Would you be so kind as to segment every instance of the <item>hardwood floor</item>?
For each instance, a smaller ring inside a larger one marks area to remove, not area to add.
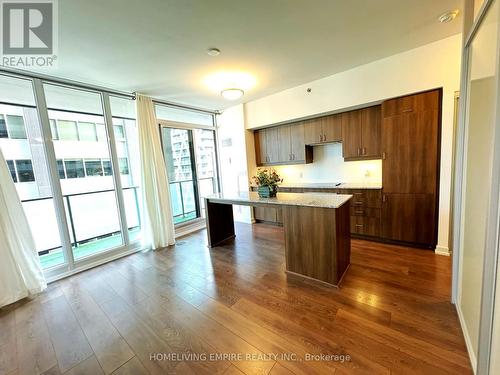
[[[0,311],[0,374],[216,374],[345,374],[366,373],[375,374],[447,374],[472,373],[455,309],[449,302],[451,270],[451,259],[431,252],[352,239],[351,264],[341,289],[305,284],[302,280],[287,279],[284,272],[284,245],[282,228],[260,224],[254,225],[236,224],[236,242],[209,250],[206,245],[206,231],[201,231],[180,239],[175,247],[153,252],[139,253],[51,284],[46,292],[33,300],[19,302]]]

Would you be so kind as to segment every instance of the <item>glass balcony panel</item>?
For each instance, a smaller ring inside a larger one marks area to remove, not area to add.
[[[66,177],[60,180],[66,211],[67,222],[72,244],[73,256],[77,260],[115,248],[124,244],[120,223],[117,196],[114,183],[111,156],[107,140],[108,136],[104,124],[100,94],[45,84],[44,88],[49,109],[49,118],[55,120],[59,139],[54,141],[54,148],[57,159],[63,161]]]

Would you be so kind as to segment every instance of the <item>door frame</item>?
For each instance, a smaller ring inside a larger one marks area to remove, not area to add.
[[[499,123],[500,113],[499,97],[500,93],[499,55],[497,47],[496,66],[497,77],[496,88],[495,128],[494,132],[492,162],[492,172],[490,190],[490,201],[485,234],[485,250],[483,262],[483,275],[481,292],[479,334],[477,359],[468,344],[468,349],[474,372],[480,374],[487,374],[490,370],[495,299],[500,297],[495,295],[498,267],[500,235],[499,227],[500,221],[500,131]],[[491,8],[493,3],[500,0],[485,0],[475,20],[473,18],[473,2],[470,0],[465,2],[464,21],[464,29],[470,27],[467,35],[463,38],[462,61],[459,106],[459,118],[456,136],[454,192],[453,217],[453,250],[452,301],[456,306],[463,330],[464,326],[461,315],[460,302],[462,279],[461,267],[463,263],[463,236],[465,192],[465,187],[468,131],[467,120],[469,110],[468,106],[470,91],[469,81],[470,69],[471,45],[479,29]]]
[[[114,140],[114,130],[112,122],[112,114],[109,99],[109,93],[92,89],[77,87],[69,84],[55,83],[37,78],[23,78],[31,80],[36,104],[36,108],[42,134],[52,195],[61,242],[61,246],[64,257],[64,263],[44,270],[44,274],[49,282],[57,280],[81,271],[141,250],[142,246],[139,241],[130,242],[128,234],[128,228],[120,177],[116,144]],[[87,91],[99,95],[103,112],[102,114],[108,137],[108,148],[114,172],[113,179],[120,229],[122,237],[122,244],[78,259],[74,258],[69,229],[58,170],[49,119],[48,109],[45,95],[44,84],[54,85],[80,91]]]
[[[199,192],[199,188],[198,179],[199,173],[197,159],[197,155],[196,138],[193,131],[199,129],[212,131],[214,134],[214,144],[215,160],[216,164],[215,169],[216,174],[215,178],[216,184],[214,191],[218,192],[221,190],[220,183],[219,156],[217,145],[218,135],[215,119],[213,115],[213,126],[207,125],[202,125],[173,121],[169,120],[157,119],[158,127],[160,134],[160,139],[162,139],[162,128],[180,129],[190,131],[191,131],[193,144],[193,149],[191,153],[192,159],[194,162],[194,171],[195,175],[193,179],[195,190],[196,204],[197,210],[200,216],[182,223],[175,224],[175,229],[192,226],[197,230],[197,224],[204,226],[205,220],[202,216],[201,199]],[[163,140],[161,143],[163,153]]]

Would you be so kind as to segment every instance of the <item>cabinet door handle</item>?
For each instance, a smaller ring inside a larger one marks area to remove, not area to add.
[[[366,147],[363,147],[363,155],[366,155]]]
[[[387,195],[384,194],[383,197],[383,202],[387,202]]]
[[[385,160],[386,158],[386,152],[382,152],[382,159]]]
[[[361,224],[355,224],[356,227],[362,227],[365,225]]]
[[[400,112],[405,113],[412,112],[413,110],[413,108],[406,108],[408,109],[404,109]]]
[[[363,211],[359,210],[354,212],[357,214],[362,214],[365,212]]]
[[[357,155],[359,156],[361,152],[361,148],[358,148],[357,151]]]
[[[292,154],[292,160],[295,160],[295,154]]]

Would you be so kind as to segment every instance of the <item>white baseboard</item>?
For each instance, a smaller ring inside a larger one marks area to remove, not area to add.
[[[458,301],[455,305],[457,313],[466,345],[473,372],[476,374],[477,368],[477,360],[468,331],[462,312],[460,308],[460,301]]]
[[[439,246],[436,246],[435,252],[437,255],[450,256],[450,252],[448,248],[448,247],[437,245]]]

